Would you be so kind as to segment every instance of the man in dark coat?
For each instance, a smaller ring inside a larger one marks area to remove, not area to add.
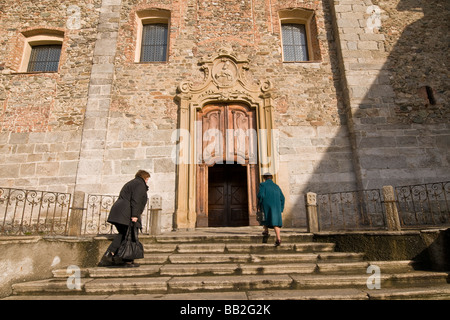
[[[147,203],[148,199],[147,193],[148,189],[147,183],[150,177],[149,173],[143,170],[139,170],[136,174],[134,179],[126,183],[121,189],[118,200],[113,205],[110,211],[107,221],[115,226],[118,232],[111,243],[99,264],[99,266],[108,266],[114,264],[115,261],[114,256],[117,252],[131,222],[134,222],[136,227],[141,228],[141,215]],[[129,267],[136,267],[140,265],[131,261],[125,261],[124,266]]]
[[[265,181],[259,185],[258,204],[264,212],[265,221],[261,223],[264,227],[263,235],[267,236],[269,235],[268,228],[274,228],[277,238],[275,244],[278,247],[281,243],[280,233],[280,229],[282,226],[282,216],[281,214],[284,210],[285,198],[279,186],[272,181],[273,177],[270,173],[265,173],[263,177]]]

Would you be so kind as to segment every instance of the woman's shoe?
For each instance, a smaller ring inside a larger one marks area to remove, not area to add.
[[[132,262],[125,262],[124,267],[131,268],[139,267],[140,265],[140,264]]]
[[[279,240],[277,239],[275,243],[275,247],[276,247],[281,245],[281,240]]]
[[[98,264],[99,267],[105,267],[114,265],[114,256],[111,251],[106,251],[104,255],[102,257],[99,263]]]

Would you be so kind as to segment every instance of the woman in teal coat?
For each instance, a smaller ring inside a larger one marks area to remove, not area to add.
[[[281,213],[284,211],[285,198],[279,186],[272,181],[273,177],[270,173],[265,173],[263,177],[265,181],[260,184],[259,188],[258,199],[258,203],[260,207],[264,212],[265,220],[261,223],[264,227],[263,235],[269,236],[268,228],[273,228],[275,231],[277,239],[276,238],[275,246],[279,246],[281,243],[280,233],[280,229],[282,226],[282,217]]]

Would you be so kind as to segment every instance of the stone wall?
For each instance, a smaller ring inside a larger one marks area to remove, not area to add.
[[[303,193],[306,189],[319,189],[330,192],[335,187],[355,189],[355,180],[352,164],[348,159],[351,152],[349,140],[344,130],[339,130],[345,122],[339,90],[339,72],[334,41],[331,31],[330,8],[326,2],[310,1],[243,1],[235,5],[228,2],[206,1],[160,1],[157,5],[128,0],[122,2],[117,52],[115,60],[115,79],[113,87],[104,176],[105,184],[100,187],[109,191],[117,190],[126,178],[139,167],[147,167],[155,176],[149,188],[163,197],[163,212],[174,212],[175,167],[171,159],[171,153],[174,145],[170,140],[172,131],[177,128],[177,106],[173,99],[179,82],[187,80],[200,84],[204,78],[198,65],[200,59],[224,46],[233,49],[234,53],[247,56],[250,62],[249,69],[254,81],[261,79],[270,79],[275,85],[275,127],[280,130],[280,177],[279,182],[288,198],[286,217],[286,226],[304,224]],[[278,11],[295,7],[315,10],[314,20],[318,39],[319,60],[302,63],[282,63],[282,56],[280,27]],[[171,10],[169,63],[134,63],[136,46],[136,13],[151,8]]]
[[[449,142],[448,83],[446,79],[449,71],[444,62],[448,60],[448,34],[444,27],[448,20],[448,3],[441,1],[432,1],[420,2],[407,0],[385,1],[362,1],[336,0],[334,8],[335,26],[338,32],[341,73],[346,96],[347,114],[350,131],[359,188],[379,188],[387,179],[391,185],[403,185],[436,181],[445,181],[449,179]]]
[[[26,132],[0,132],[0,186],[7,187],[47,191],[64,192],[70,192],[74,191],[75,176],[78,164],[80,144],[80,130],[72,130],[68,131]]]
[[[171,158],[175,144],[171,137],[178,124],[177,86],[183,81],[202,83],[204,75],[198,64],[202,58],[224,46],[249,59],[248,69],[253,82],[268,78],[273,84],[274,125],[279,131],[280,167],[277,180],[287,197],[285,220],[286,227],[305,225],[304,194],[309,191],[319,193],[444,180],[449,180],[448,68],[442,63],[448,59],[446,24],[448,17],[448,2],[436,0],[423,2],[417,9],[412,0],[330,0],[326,1],[304,0],[185,1],[177,0],[142,1],[130,0],[41,1],[37,4],[26,1],[0,0],[0,186],[51,190],[63,192],[78,190],[90,193],[117,194],[124,183],[132,178],[137,169],[147,169],[152,175],[149,194],[159,194],[163,200],[163,226],[168,231],[172,225],[172,215],[175,209],[176,167]],[[166,10],[170,15],[168,61],[163,63],[135,63],[138,35],[138,13],[149,9]],[[23,51],[24,35],[42,28],[64,33],[59,71],[55,73],[18,73]],[[294,8],[314,11],[311,21],[313,61],[298,63],[283,63],[279,13]]]
[[[75,4],[70,1],[57,2],[45,0],[37,2],[1,0],[0,5],[0,148],[0,186],[67,192],[74,189],[80,146],[80,141],[92,62],[92,53],[97,31],[99,1],[77,1],[76,6],[80,10],[74,13],[70,6]],[[64,37],[58,73],[21,73],[19,69],[23,54],[25,35],[49,32],[62,32]],[[73,14],[80,14],[79,24],[73,24]]]

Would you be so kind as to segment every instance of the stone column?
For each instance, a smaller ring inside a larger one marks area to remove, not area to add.
[[[382,189],[385,207],[386,215],[386,224],[389,231],[401,231],[401,226],[400,222],[395,198],[394,189],[392,186],[384,186]]]
[[[180,95],[179,97],[179,139],[177,151],[179,154],[177,157],[177,174],[176,197],[176,201],[177,205],[174,220],[174,229],[187,229],[189,224],[188,217],[189,203],[188,199],[189,191],[189,160],[191,136],[189,129],[189,102],[185,95]]]
[[[68,236],[81,236],[83,214],[85,209],[84,207],[85,193],[81,191],[75,191],[69,220],[69,225]]]
[[[114,74],[114,60],[116,52],[118,32],[120,17],[121,0],[103,0],[100,12],[97,38],[93,55],[93,63],[89,87],[88,97],[81,141],[80,159],[77,170],[76,185],[76,190],[82,190],[86,192],[101,192],[104,154],[106,146],[108,124],[112,86]]]
[[[317,207],[317,197],[316,193],[308,192],[306,195],[306,210],[307,216],[306,214],[307,222],[307,232],[311,233],[318,232],[319,230],[318,216]]]

